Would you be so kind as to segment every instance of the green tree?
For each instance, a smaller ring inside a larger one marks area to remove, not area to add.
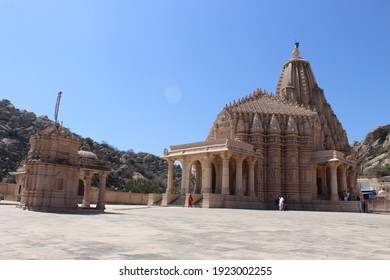
[[[144,194],[153,193],[160,193],[160,185],[157,183],[144,179],[138,179],[136,180],[132,180],[128,181],[124,189],[124,191],[135,193],[146,193]]]

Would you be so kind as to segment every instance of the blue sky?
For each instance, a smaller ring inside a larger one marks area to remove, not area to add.
[[[259,88],[274,92],[284,62],[290,59],[295,40],[300,42],[301,57],[309,60],[318,83],[346,131],[350,142],[363,140],[368,131],[378,126],[390,123],[390,91],[388,85],[390,77],[390,1],[331,1],[314,1],[186,0],[142,0],[114,1],[84,0],[44,1],[0,0],[0,99],[9,99],[16,107],[53,118],[57,92],[63,92],[59,114],[60,121],[74,132],[100,142],[104,141],[122,150],[142,151],[162,155],[163,149],[172,145],[204,140],[217,115],[227,103],[242,97]]]

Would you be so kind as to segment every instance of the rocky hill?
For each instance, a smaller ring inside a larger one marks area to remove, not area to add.
[[[136,153],[131,150],[125,151],[121,151],[106,143],[98,143],[90,138],[84,138],[79,135],[77,135],[90,150],[96,154],[99,159],[110,162],[111,167],[113,171],[109,176],[106,183],[113,189],[120,191],[147,192],[164,192],[166,184],[168,166],[166,161],[152,154],[142,152]],[[29,139],[31,135],[53,123],[47,116],[41,116],[37,117],[34,113],[17,109],[9,100],[3,99],[0,103],[0,180],[11,182],[14,180],[12,174],[26,155],[29,149]],[[181,172],[180,166],[176,166],[175,174],[178,178],[175,178],[176,186],[180,180]]]
[[[369,177],[379,177],[386,176],[390,175],[390,124],[378,127],[374,129],[367,134],[365,138],[362,142],[356,142],[352,143],[352,149],[358,153],[358,162],[362,175]]]

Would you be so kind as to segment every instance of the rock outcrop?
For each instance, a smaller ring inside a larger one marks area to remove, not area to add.
[[[390,175],[390,124],[384,126],[380,126],[370,131],[362,142],[356,142],[352,143],[352,149],[358,153],[358,162],[362,175],[369,177],[379,177],[386,176]]]
[[[0,165],[3,176],[7,176],[11,172],[15,171],[21,160],[26,156],[29,149],[29,137],[38,130],[42,130],[50,124],[52,123],[47,116],[42,116],[38,117],[33,113],[17,109],[14,106],[9,100],[3,99],[0,103]]]

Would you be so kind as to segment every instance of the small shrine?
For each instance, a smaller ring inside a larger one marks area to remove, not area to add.
[[[105,207],[104,194],[105,196],[106,179],[111,170],[108,163],[100,161],[95,154],[84,148],[80,148],[81,140],[60,124],[56,123],[39,132],[30,137],[30,149],[25,159],[15,173],[17,185],[17,193],[20,197],[20,208],[37,211],[64,212],[82,210],[93,210],[104,211]],[[93,176],[98,176],[99,186],[99,192],[98,201],[96,207],[92,208],[90,204],[90,199],[91,181]],[[80,193],[82,197],[81,205],[79,207]]]

